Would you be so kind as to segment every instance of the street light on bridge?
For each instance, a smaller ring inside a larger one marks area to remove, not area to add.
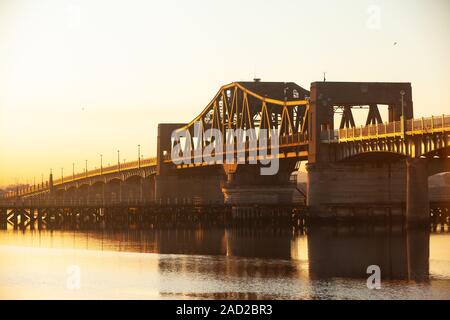
[[[88,160],[85,160],[85,174],[87,179],[88,173],[88,167],[87,166]]]
[[[138,168],[140,169],[141,164],[140,149],[140,144],[138,144]]]
[[[120,150],[117,150],[117,154],[118,154],[117,158],[118,162],[118,170],[120,173]]]
[[[401,129],[403,137],[404,139],[405,135],[405,130],[406,132],[405,123],[405,116],[404,99],[405,91],[403,90],[400,91],[401,99],[401,120],[400,118],[401,124]]]
[[[103,155],[101,153],[100,156],[100,174],[102,175],[103,174],[102,159]]]

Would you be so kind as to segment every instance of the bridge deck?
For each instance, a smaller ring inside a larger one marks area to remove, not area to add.
[[[156,167],[157,158],[153,157],[140,160],[141,161],[133,161],[114,165],[96,169],[85,172],[63,177],[53,181],[53,186],[56,187],[71,183],[81,182],[91,178],[117,174],[132,170],[141,169],[152,167]],[[33,194],[35,195],[49,192],[49,183],[48,181],[44,184],[40,184],[18,189],[18,190],[9,192],[2,197],[5,199],[11,199],[17,196],[21,197]]]
[[[435,133],[450,132],[450,115],[443,115],[439,117],[434,117],[417,119],[413,119],[405,121],[405,127],[404,131],[401,121],[397,121],[388,123],[384,123],[366,126],[347,128],[331,131],[332,130],[324,131],[321,134],[322,142],[327,142],[329,143],[355,141],[376,139],[397,138],[401,138],[404,136],[410,136],[425,135]]]
[[[403,126],[401,121],[349,128],[331,131],[331,130],[321,132],[321,143],[333,143],[348,142],[370,140],[375,140],[380,141],[394,139],[407,139],[411,137],[424,136],[443,133],[446,135],[445,144],[449,144],[448,137],[450,130],[450,115],[441,115],[443,116],[406,120]],[[297,158],[305,161],[308,157],[308,145],[309,141],[307,132],[298,132],[280,136],[278,146],[279,150],[278,154],[274,155],[270,154],[268,147],[252,149],[248,142],[244,144],[245,160],[250,160],[253,156],[256,160],[269,159],[274,157],[281,158]],[[140,160],[125,163],[92,170],[74,175],[64,177],[53,181],[53,186],[58,187],[68,184],[82,182],[89,179],[124,173],[133,170],[137,170],[147,168],[156,168],[157,158],[148,158]],[[3,195],[3,199],[12,199],[16,197],[25,197],[29,195],[36,195],[49,192],[49,182],[46,183],[22,188],[15,191],[11,191]],[[178,159],[184,163],[177,165],[177,169],[184,168],[188,168],[196,166],[204,166],[222,164],[222,161],[207,162],[202,159],[196,159],[193,152],[190,156]],[[170,153],[165,155],[164,162],[169,163],[173,162]],[[226,152],[211,154],[214,156],[221,156],[225,160]],[[234,150],[235,159],[239,157],[239,153],[244,150]],[[261,156],[261,150],[266,152]]]

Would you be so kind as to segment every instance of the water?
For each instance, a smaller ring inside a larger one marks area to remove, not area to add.
[[[289,228],[262,227],[256,228],[204,228],[198,227],[175,229],[71,231],[33,230],[0,230],[0,298],[17,299],[269,299],[450,299],[450,233],[405,232],[400,229],[388,230],[359,227],[315,227],[308,230],[307,235],[296,232]],[[381,270],[381,290],[368,290],[366,268],[370,265],[379,265]]]

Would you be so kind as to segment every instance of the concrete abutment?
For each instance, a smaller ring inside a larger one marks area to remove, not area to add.
[[[338,205],[359,206],[395,204],[399,207],[403,206],[406,195],[406,166],[405,161],[399,161],[395,162],[344,162],[322,163],[307,164],[307,204],[310,208],[313,215],[323,217],[339,214],[335,212],[330,211],[330,207]]]

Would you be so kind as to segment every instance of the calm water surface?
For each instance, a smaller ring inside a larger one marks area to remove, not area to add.
[[[290,229],[268,228],[249,229],[196,227],[173,230],[165,229],[107,231],[0,230],[0,298],[13,299],[23,298],[40,299],[214,299],[218,298],[263,299],[450,299],[450,233],[405,232],[341,227],[310,228],[307,235],[297,234]],[[380,290],[368,290],[366,283],[368,275],[365,268],[370,265],[380,265],[382,278]],[[69,287],[74,275],[74,270],[80,270],[80,289]]]

